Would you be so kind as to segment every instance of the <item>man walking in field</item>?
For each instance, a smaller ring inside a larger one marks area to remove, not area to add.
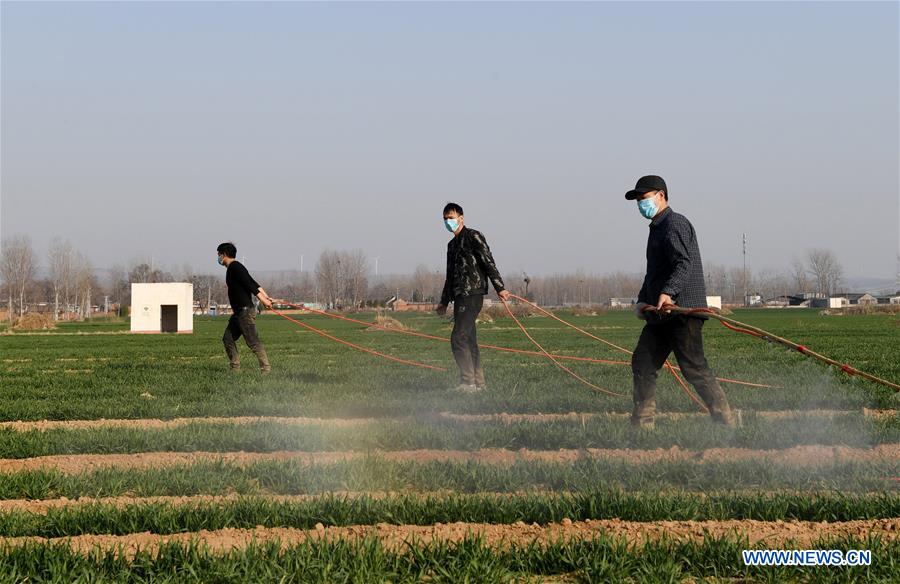
[[[465,227],[462,207],[455,203],[449,203],[444,207],[443,216],[445,226],[454,236],[448,244],[446,277],[437,313],[444,316],[450,302],[454,303],[454,327],[451,336],[451,347],[460,372],[460,382],[455,390],[470,393],[485,389],[486,383],[476,336],[476,320],[482,308],[484,297],[487,293],[489,279],[501,299],[508,300],[511,294],[506,289],[484,236],[478,231]]]
[[[707,317],[678,315],[663,309],[667,305],[676,305],[687,308],[707,308],[706,293],[701,259],[695,230],[689,220],[668,206],[668,190],[665,182],[660,176],[650,175],[639,179],[634,189],[625,193],[626,200],[636,200],[640,214],[651,221],[646,254],[647,270],[635,310],[638,317],[646,321],[632,358],[634,408],[630,423],[636,426],[652,425],[656,407],[655,395],[658,372],[673,350],[683,375],[694,387],[707,407],[713,420],[732,426],[732,413],[726,398],[706,360],[703,347],[702,328]]]
[[[230,363],[230,369],[235,372],[240,370],[240,358],[236,342],[243,336],[247,344],[258,358],[260,370],[263,374],[269,373],[271,368],[264,345],[258,335],[255,323],[257,312],[252,301],[252,296],[257,296],[262,304],[268,308],[272,308],[272,300],[265,291],[250,275],[245,266],[236,259],[237,248],[233,243],[221,243],[217,249],[219,264],[226,267],[226,282],[229,300],[233,311],[223,336],[224,347]]]

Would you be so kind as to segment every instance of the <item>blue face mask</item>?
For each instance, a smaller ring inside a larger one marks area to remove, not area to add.
[[[217,263],[222,266],[226,265],[225,264],[222,256],[219,256],[217,259]]]
[[[638,207],[641,215],[648,219],[653,219],[658,211],[658,207],[654,201],[653,198],[638,200]]]
[[[450,233],[455,233],[459,226],[459,223],[457,219],[445,219],[444,222],[445,226]]]

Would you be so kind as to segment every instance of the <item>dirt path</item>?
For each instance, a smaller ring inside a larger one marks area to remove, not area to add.
[[[143,429],[159,429],[176,428],[191,424],[229,424],[240,425],[264,422],[277,423],[287,425],[313,425],[354,426],[378,421],[378,418],[324,418],[302,417],[246,416],[236,417],[207,417],[177,418],[165,420],[159,419],[112,419],[76,420],[7,421],[0,423],[0,427],[22,432],[34,430],[75,429],[124,428]]]
[[[556,421],[580,421],[597,418],[626,419],[631,415],[627,413],[611,412],[598,413],[594,412],[573,412],[562,414],[510,414],[506,413],[484,414],[460,414],[445,412],[439,415],[443,418],[461,421],[497,421],[507,423],[513,423],[523,421],[543,422]],[[860,410],[798,410],[758,411],[754,414],[765,419],[790,419],[802,417],[811,417],[832,418],[836,416],[861,413],[867,417],[880,418],[893,417],[897,415],[897,410],[875,410],[864,408]],[[670,419],[675,420],[689,418],[707,417],[707,414],[699,412],[664,412],[656,414],[657,419]]]
[[[630,414],[614,412],[574,412],[558,414],[519,414],[501,413],[479,414],[461,414],[449,412],[443,412],[438,414],[409,417],[383,418],[336,418],[257,416],[177,418],[167,420],[157,419],[119,419],[8,421],[0,422],[0,428],[18,431],[69,429],[125,428],[148,429],[158,429],[175,428],[190,424],[246,424],[266,422],[288,425],[311,425],[352,426],[380,422],[426,420],[431,418],[464,422],[487,422],[494,421],[503,423],[568,421],[575,422],[598,418],[621,420],[627,419]],[[824,418],[857,413],[876,418],[892,417],[897,415],[897,410],[863,410],[808,410],[760,411],[755,414],[764,419],[790,419],[800,417],[820,417]],[[658,418],[675,419],[706,417],[703,413],[695,412],[658,413]]]
[[[896,540],[900,531],[900,519],[887,519],[830,523],[780,521],[768,522],[751,520],[630,522],[617,520],[569,521],[541,526],[536,524],[528,525],[521,522],[511,525],[460,523],[423,526],[379,524],[370,526],[326,527],[320,524],[311,530],[282,528],[228,529],[159,536],[148,532],[122,536],[90,535],[51,539],[34,537],[0,538],[0,546],[15,546],[27,543],[68,543],[74,550],[84,553],[98,547],[103,550],[120,549],[130,556],[138,549],[154,552],[162,542],[185,543],[192,540],[201,540],[212,550],[219,553],[244,548],[253,541],[259,543],[278,541],[283,547],[311,540],[377,538],[389,549],[402,550],[407,542],[425,544],[433,541],[456,542],[473,535],[481,536],[488,545],[505,546],[511,544],[547,543],[562,538],[586,539],[602,534],[623,538],[636,544],[664,536],[682,541],[702,541],[704,537],[743,536],[748,538],[752,546],[771,549],[784,547],[788,544],[798,548],[808,547],[821,537],[830,537],[878,535],[886,540]]]
[[[88,472],[102,468],[132,469],[163,468],[206,461],[221,461],[225,463],[244,465],[262,461],[284,461],[303,465],[324,464],[375,456],[383,460],[422,463],[436,461],[473,461],[491,464],[512,464],[519,461],[572,462],[583,459],[609,459],[637,463],[685,460],[700,463],[748,460],[763,460],[775,464],[784,464],[799,467],[812,467],[850,461],[900,461],[900,444],[887,444],[868,449],[860,449],[838,446],[800,446],[782,450],[761,450],[734,448],[718,448],[696,451],[678,448],[646,450],[632,449],[592,449],[547,451],[490,449],[471,451],[439,450],[381,451],[304,452],[284,451],[265,453],[231,452],[223,453],[201,452],[158,452],[127,454],[104,454],[58,455],[21,459],[0,459],[0,472],[7,473],[40,469],[53,469],[69,474]]]

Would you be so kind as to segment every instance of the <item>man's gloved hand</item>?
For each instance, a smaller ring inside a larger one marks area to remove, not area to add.
[[[639,302],[635,305],[634,309],[636,317],[642,320],[647,320],[647,316],[644,310],[646,307],[651,306],[647,303]]]

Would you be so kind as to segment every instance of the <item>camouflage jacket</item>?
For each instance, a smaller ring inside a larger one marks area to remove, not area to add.
[[[489,247],[483,235],[478,231],[464,227],[448,244],[446,278],[441,297],[440,304],[446,305],[456,297],[487,294],[489,279],[498,293],[505,289],[504,283],[494,261]]]

